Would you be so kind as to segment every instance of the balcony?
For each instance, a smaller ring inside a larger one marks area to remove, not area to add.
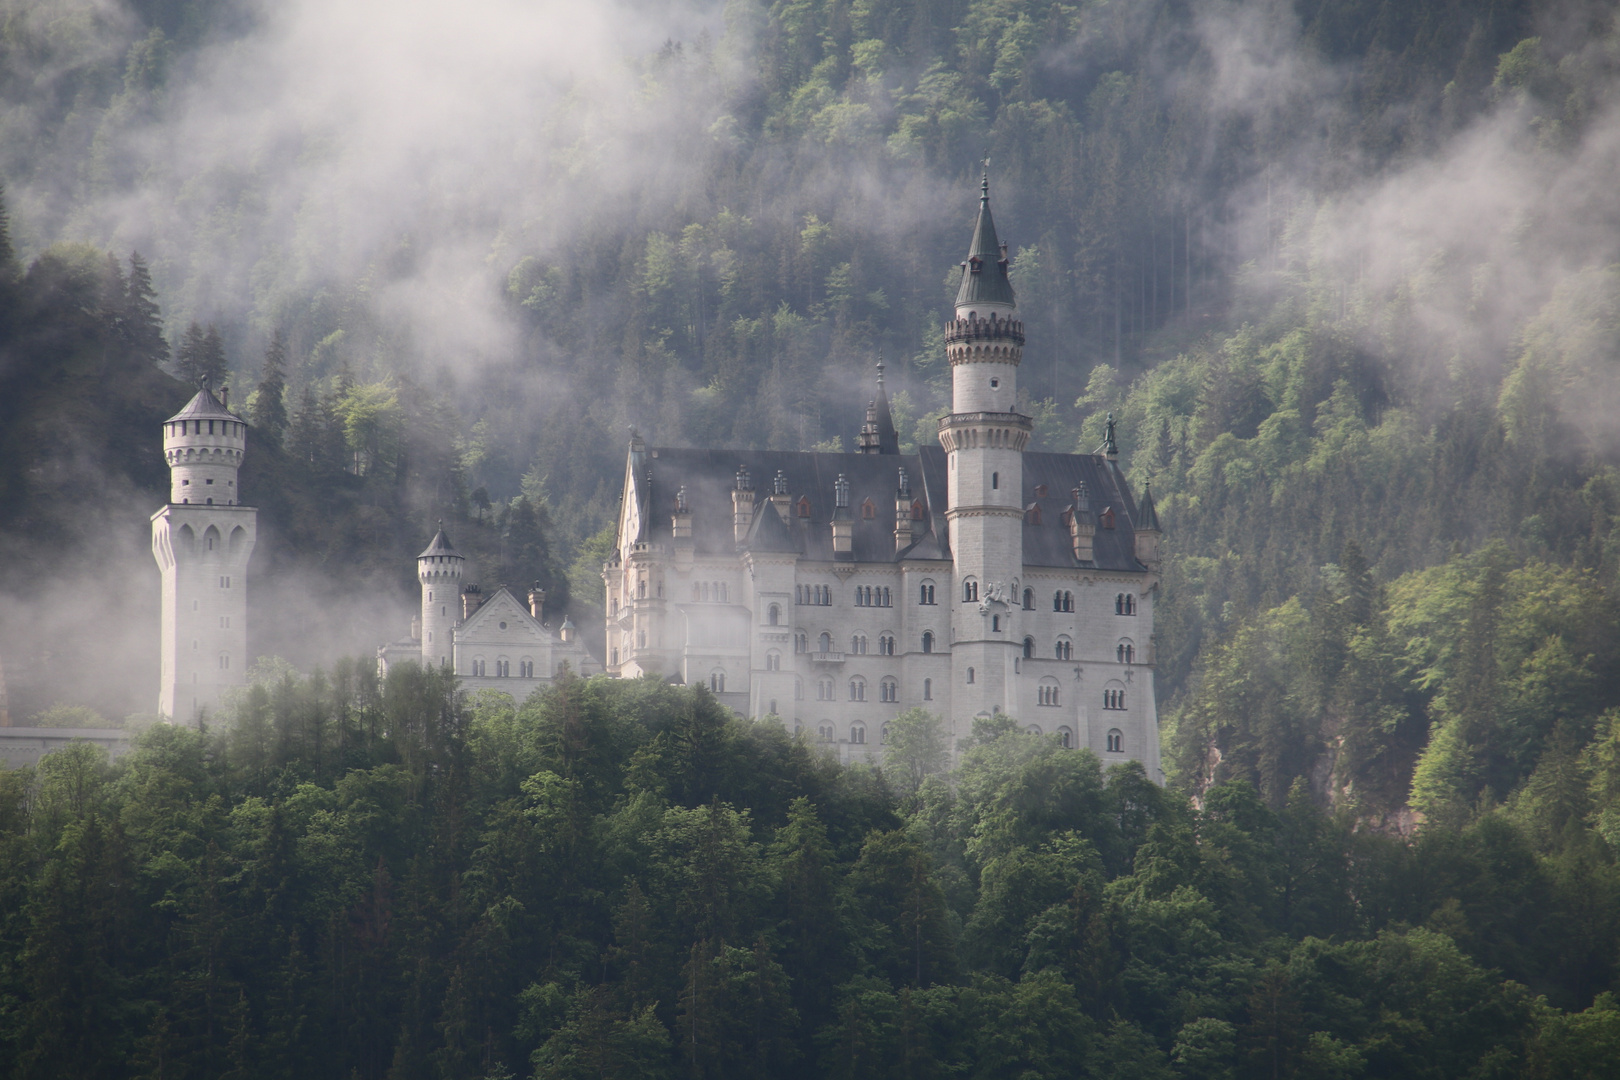
[[[813,663],[828,664],[843,664],[846,656],[840,651],[819,651],[806,654]]]

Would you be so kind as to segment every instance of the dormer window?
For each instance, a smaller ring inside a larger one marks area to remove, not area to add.
[[[874,518],[875,514],[875,508],[870,498],[867,498],[863,503],[861,507],[861,515],[863,519],[870,520]]]
[[[982,272],[983,261],[979,256],[975,255],[968,260],[969,264],[970,273],[977,274]]]
[[[801,518],[808,519],[811,515],[811,509],[810,502],[807,497],[802,495],[797,505],[797,516]]]
[[[1107,530],[1111,530],[1115,528],[1115,516],[1112,507],[1107,507],[1100,516],[1102,527]]]

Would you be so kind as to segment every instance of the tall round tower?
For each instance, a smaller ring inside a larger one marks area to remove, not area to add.
[[[452,666],[454,661],[454,631],[460,620],[461,584],[465,560],[453,547],[441,524],[430,544],[417,558],[422,592],[422,659],[424,666],[431,668]]]
[[[170,503],[153,515],[153,552],[162,574],[162,609],[159,711],[174,720],[189,722],[218,704],[226,689],[244,684],[248,657],[246,571],[256,540],[256,509],[240,505],[238,475],[245,449],[245,424],[204,385],[183,409],[164,423],[164,452],[171,471]]]
[[[1005,246],[998,240],[991,215],[987,174],[981,184],[979,211],[968,257],[962,264],[954,317],[945,327],[946,350],[952,373],[952,412],[940,420],[939,437],[948,457],[946,513],[957,580],[953,602],[953,714],[958,718],[1016,709],[1012,676],[1021,640],[1013,624],[1018,605],[1007,601],[1022,574],[1022,456],[1032,429],[1031,419],[1017,413],[1017,374],[1024,342]]]

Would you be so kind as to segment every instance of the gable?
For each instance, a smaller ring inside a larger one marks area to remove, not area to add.
[[[456,631],[456,640],[460,643],[514,644],[539,643],[550,639],[550,633],[536,622],[528,612],[506,588],[500,588]]]

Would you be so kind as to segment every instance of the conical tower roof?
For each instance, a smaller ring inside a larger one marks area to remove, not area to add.
[[[456,552],[443,528],[441,522],[430,544],[417,558],[424,558],[442,556],[461,558],[458,552]]]
[[[198,392],[170,421],[217,418],[234,420],[238,418],[225,407],[213,394],[210,388],[204,385]]]
[[[989,303],[1017,306],[1008,271],[1008,263],[996,233],[989,203],[987,172],[981,182],[980,206],[968,258],[962,265],[962,276],[955,304],[959,307],[976,303]]]
[[[1135,528],[1138,532],[1150,530],[1157,532],[1161,531],[1151,490],[1151,481],[1144,481],[1143,494],[1138,506],[1138,520],[1135,524]]]

